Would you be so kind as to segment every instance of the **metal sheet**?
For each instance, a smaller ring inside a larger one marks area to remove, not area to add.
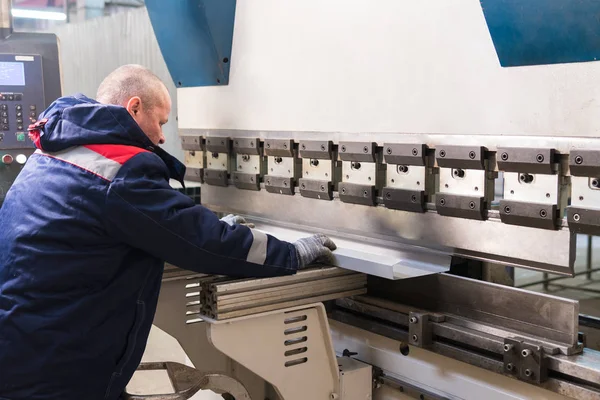
[[[368,162],[362,162],[342,161],[342,168],[343,182],[364,185],[376,185],[378,170],[376,163]]]
[[[578,339],[578,323],[579,305],[578,301],[532,292],[501,285],[444,274],[438,274],[401,281],[392,282],[375,278],[369,282],[370,293],[389,300],[415,306],[433,311],[449,313],[504,328],[576,346]]]
[[[458,176],[458,170],[449,168],[440,168],[440,188],[439,186],[440,193],[444,193],[469,196],[485,197],[487,182],[487,171],[483,170],[462,170],[463,176]]]
[[[268,175],[274,176],[287,177],[295,177],[296,175],[295,166],[296,168],[296,160],[292,157],[284,157],[268,156]]]
[[[593,187],[591,182],[594,181],[598,182],[600,178],[594,178],[571,176],[571,182],[572,188],[571,205],[586,208],[600,208],[600,188]]]
[[[355,238],[357,242],[386,242],[389,247],[400,247],[401,243],[440,250],[446,253],[467,256],[473,258],[563,274],[571,274],[575,256],[570,250],[575,248],[575,235],[565,228],[555,231],[549,231],[503,224],[497,219],[478,221],[445,217],[433,212],[420,214],[388,209],[384,207],[368,207],[344,203],[336,199],[326,202],[297,196],[289,197],[284,200],[265,191],[255,192],[244,192],[243,196],[234,188],[211,187],[203,188],[202,203],[215,211],[238,213],[271,222],[281,226],[288,226],[308,232],[321,232],[340,237]]]
[[[214,170],[227,171],[229,166],[229,154],[225,153],[213,153],[207,152],[207,169]]]
[[[504,172],[504,200],[518,201],[530,203],[551,204],[558,204],[559,200],[559,187],[560,177],[557,175],[531,174],[524,174],[512,172]],[[534,179],[528,183],[521,178],[521,175],[530,175]]]
[[[388,187],[402,189],[424,191],[426,186],[426,167],[422,166],[402,166],[391,164],[387,164],[386,185]]]

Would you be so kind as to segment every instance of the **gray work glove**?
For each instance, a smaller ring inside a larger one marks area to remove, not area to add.
[[[332,251],[337,248],[333,241],[326,236],[321,234],[317,234],[310,237],[300,239],[294,243],[297,253],[299,264],[299,270],[307,267],[311,264],[316,263],[333,264],[334,258]]]
[[[228,223],[227,224],[231,226],[236,225],[242,225],[246,226],[250,228],[254,228],[255,226],[254,224],[250,223],[248,223],[242,216],[230,214],[220,219],[222,220],[221,221]]]

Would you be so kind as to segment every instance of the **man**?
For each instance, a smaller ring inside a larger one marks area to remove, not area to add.
[[[142,67],[129,64],[116,70],[101,83],[95,101],[80,95],[58,99],[40,117],[40,122],[29,130],[37,148],[7,195],[0,213],[0,393],[0,399],[115,399],[119,397],[140,361],[154,316],[164,261],[196,272],[244,277],[276,276],[290,274],[314,261],[330,257],[335,245],[324,236],[313,236],[291,244],[238,224],[219,220],[217,216],[169,186],[169,178],[183,180],[184,166],[158,146],[166,141],[161,129],[169,117],[171,103],[167,89],[157,77]]]

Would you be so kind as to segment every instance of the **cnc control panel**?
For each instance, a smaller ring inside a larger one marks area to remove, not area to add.
[[[30,124],[36,121],[39,114],[43,109],[44,103],[44,93],[42,59],[40,55],[30,55],[0,54],[0,149],[9,149],[32,148],[33,144],[27,134],[27,129]]]

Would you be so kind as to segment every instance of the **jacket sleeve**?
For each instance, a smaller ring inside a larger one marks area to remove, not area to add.
[[[298,261],[294,245],[277,239],[262,232],[240,225],[231,226],[221,220],[211,211],[200,205],[196,205],[189,197],[170,187],[168,172],[161,159],[152,153],[143,153],[137,155],[125,163],[109,186],[106,196],[106,226],[109,234],[132,246],[179,267],[201,273],[242,277],[261,277],[291,274],[296,273]]]

